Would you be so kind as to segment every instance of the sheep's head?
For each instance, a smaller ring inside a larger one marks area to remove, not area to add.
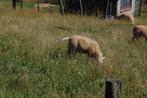
[[[104,57],[100,57],[102,58],[98,58],[98,62],[101,64],[102,64],[104,59],[106,58]]]

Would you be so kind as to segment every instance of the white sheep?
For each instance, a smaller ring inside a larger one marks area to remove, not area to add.
[[[78,52],[87,54],[88,56],[93,58],[97,59],[100,64],[102,64],[104,59],[106,58],[104,57],[103,56],[101,50],[98,44],[95,40],[90,39],[90,38],[78,35],[73,35],[75,36],[67,37],[63,38],[63,42],[64,40],[68,40],[68,54],[71,55],[69,54],[74,54],[74,55]]]
[[[138,25],[134,27],[133,30],[133,36],[132,40],[137,39],[140,37],[144,37],[146,40],[147,42],[147,26],[142,25]]]

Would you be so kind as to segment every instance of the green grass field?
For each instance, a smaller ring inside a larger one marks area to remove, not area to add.
[[[82,17],[77,15],[68,15],[62,16],[58,13],[51,13],[38,12],[33,9],[25,9],[21,10],[19,9],[13,10],[5,3],[3,7],[1,2],[0,11],[0,98],[104,98],[105,92],[105,81],[108,79],[119,79],[123,81],[122,90],[122,98],[147,98],[147,42],[143,38],[137,41],[132,41],[132,32],[133,26],[128,22],[116,20],[105,21],[93,16],[88,17],[86,16]],[[96,40],[99,44],[101,48],[103,53],[106,58],[103,65],[98,65],[94,60],[90,60],[87,56],[83,54],[79,54],[75,57],[69,58],[66,57],[67,47],[67,42],[62,43],[61,41],[63,37],[69,36],[75,34],[79,34],[88,36]],[[147,25],[147,13],[142,13],[142,16],[135,18],[136,24],[143,24]]]

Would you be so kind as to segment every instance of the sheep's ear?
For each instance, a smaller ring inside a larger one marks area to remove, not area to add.
[[[104,60],[106,57],[101,58]]]

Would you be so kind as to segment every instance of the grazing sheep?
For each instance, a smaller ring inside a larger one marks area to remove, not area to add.
[[[84,53],[88,55],[90,57],[92,57],[98,60],[98,61],[101,65],[103,63],[103,59],[105,59],[105,57],[103,57],[101,50],[98,44],[95,40],[90,39],[90,38],[78,35],[74,35],[74,36],[63,38],[63,42],[64,40],[68,40],[68,55],[71,54],[77,55],[76,54],[77,52]]]
[[[119,16],[118,17],[119,19],[123,19],[127,21],[130,21],[134,26],[134,16],[130,14],[123,13]]]
[[[142,25],[138,25],[134,27],[133,30],[133,36],[132,40],[137,39],[138,39],[138,38],[143,36],[146,40],[147,42],[147,26]]]

